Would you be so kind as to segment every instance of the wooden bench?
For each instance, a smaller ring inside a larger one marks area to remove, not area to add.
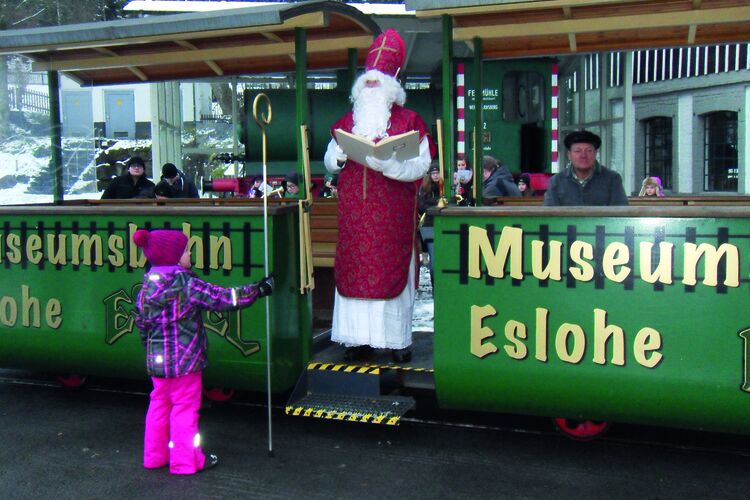
[[[311,207],[311,236],[313,260],[314,267],[332,268],[334,264],[335,251],[338,235],[337,212],[337,201],[334,199],[316,199]]]

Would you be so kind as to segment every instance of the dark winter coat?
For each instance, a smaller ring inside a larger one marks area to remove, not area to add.
[[[178,178],[172,186],[173,198],[199,198],[200,196],[197,188],[194,182],[186,177],[184,173],[178,169]]]
[[[516,184],[510,171],[503,165],[498,165],[492,172],[488,178],[484,181],[483,198],[506,197],[520,197],[521,193]]]
[[[591,176],[582,183],[575,177],[572,166],[568,165],[565,170],[554,175],[550,180],[544,199],[544,206],[624,206],[629,205],[628,199],[623,186],[620,174],[601,165],[597,162]]]
[[[418,195],[418,213],[421,218],[429,208],[437,206],[440,199],[440,183],[431,183],[431,190],[426,190],[424,184],[420,189]],[[433,224],[433,216],[426,215],[422,227],[431,227]]]
[[[251,305],[259,297],[259,286],[253,284],[232,288],[225,288],[202,281],[191,271],[180,266],[161,266],[151,268],[145,275],[142,288],[137,299],[135,320],[146,348],[146,362],[148,374],[153,377],[174,378],[203,370],[207,364],[207,338],[202,319],[202,310],[219,311],[237,310]]]
[[[103,193],[101,199],[120,199],[143,198],[153,198],[155,185],[153,182],[144,176],[140,176],[136,184],[133,183],[133,178],[129,172],[113,179]]]

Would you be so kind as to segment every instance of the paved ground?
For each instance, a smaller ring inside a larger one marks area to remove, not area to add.
[[[0,498],[18,499],[235,498],[449,499],[506,498],[607,498],[746,498],[750,487],[750,449],[746,439],[720,438],[721,450],[711,451],[695,448],[695,436],[682,441],[678,432],[666,441],[633,443],[617,438],[582,444],[535,428],[522,432],[487,428],[405,422],[397,428],[286,417],[274,412],[274,458],[268,458],[266,409],[248,403],[214,405],[202,410],[202,425],[207,449],[221,456],[218,468],[193,476],[173,477],[165,470],[149,471],[141,468],[143,420],[148,401],[143,384],[106,383],[83,391],[68,391],[10,372],[0,372]],[[706,436],[697,437],[702,446],[714,442]]]

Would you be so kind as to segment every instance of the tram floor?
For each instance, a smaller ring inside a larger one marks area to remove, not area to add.
[[[147,384],[95,379],[81,391],[64,390],[35,374],[0,371],[0,462],[0,494],[5,498],[65,499],[70,498],[358,498],[401,499],[468,498],[744,498],[750,484],[750,458],[737,449],[750,450],[745,437],[648,429],[660,438],[636,441],[632,437],[645,437],[633,426],[614,428],[606,438],[581,444],[554,433],[548,421],[506,415],[437,411],[423,394],[416,413],[397,427],[286,417],[278,407],[272,411],[273,457],[269,456],[268,415],[261,394],[241,394],[231,403],[205,405],[200,416],[205,449],[221,456],[218,468],[190,477],[170,476],[166,470],[143,470],[140,465],[144,414],[148,403]]]

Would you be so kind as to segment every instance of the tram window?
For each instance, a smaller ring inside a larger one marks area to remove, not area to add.
[[[704,115],[704,191],[722,191],[737,192],[738,188],[738,127],[737,112],[721,111]]]
[[[503,120],[508,121],[519,121],[523,123],[539,122],[545,120],[545,90],[544,79],[540,73],[534,72],[510,71],[503,77]]]
[[[645,168],[644,177],[648,177],[655,176],[660,178],[664,189],[672,189],[672,119],[669,117],[654,117],[645,121]]]

